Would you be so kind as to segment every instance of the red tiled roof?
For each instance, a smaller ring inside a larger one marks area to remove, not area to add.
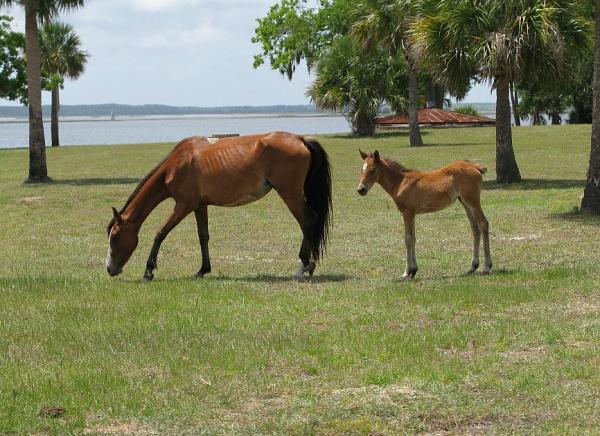
[[[470,124],[491,125],[495,125],[495,120],[491,118],[462,114],[457,112],[433,108],[429,108],[427,109],[422,109],[418,111],[418,118],[419,124],[439,125],[450,124]],[[376,125],[385,126],[409,123],[408,114],[402,115],[393,115],[382,117],[376,119]]]

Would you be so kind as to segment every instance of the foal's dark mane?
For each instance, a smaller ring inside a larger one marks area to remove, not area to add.
[[[385,164],[393,170],[397,172],[403,172],[410,171],[410,169],[397,162],[390,159],[384,158],[382,158]]]
[[[170,153],[166,157],[147,174],[139,183],[127,200],[124,206],[118,211],[119,215],[124,212],[124,211],[130,204],[151,176],[155,174],[158,170],[165,162],[169,157],[171,153]],[[109,234],[117,219],[113,216],[107,227],[107,234]]]

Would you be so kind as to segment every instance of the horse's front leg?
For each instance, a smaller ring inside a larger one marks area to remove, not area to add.
[[[208,244],[209,240],[208,221],[207,206],[205,205],[195,210],[195,216],[196,218],[198,235],[201,249],[202,258],[202,262],[200,270],[194,276],[202,278],[206,274],[211,272],[211,268]]]
[[[145,272],[143,278],[148,281],[150,281],[154,278],[153,271],[157,266],[157,258],[160,247],[162,243],[172,229],[176,227],[191,211],[188,207],[182,205],[177,203],[175,207],[156,235],[154,241],[147,263]]]
[[[416,250],[415,213],[412,211],[402,211],[403,216],[405,231],[406,261],[406,268],[403,277],[406,278],[413,278],[417,272]]]

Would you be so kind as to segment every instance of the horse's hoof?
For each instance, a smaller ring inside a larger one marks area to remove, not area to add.
[[[148,282],[153,280],[154,276],[154,274],[152,273],[148,273],[148,272],[144,274],[143,279]]]
[[[308,272],[309,276],[312,276],[316,268],[316,266],[315,262],[310,262],[306,270]]]
[[[203,278],[205,274],[207,274],[211,272],[210,270],[200,270],[193,276],[196,278]]]
[[[491,269],[485,269],[481,271],[481,275],[487,275],[491,274]]]
[[[305,271],[304,267],[300,267],[295,273],[293,276],[294,279],[298,281],[301,281],[305,279],[304,273]]]

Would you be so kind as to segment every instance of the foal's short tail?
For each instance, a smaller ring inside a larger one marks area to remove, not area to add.
[[[311,161],[309,169],[304,185],[304,192],[306,203],[311,210],[316,213],[316,219],[313,232],[309,239],[311,253],[314,260],[318,261],[326,248],[332,211],[331,172],[327,154],[318,141],[304,138],[303,141],[305,145],[311,153]]]
[[[479,164],[475,164],[478,171],[483,175],[487,172],[487,167],[486,167],[483,165]]]

